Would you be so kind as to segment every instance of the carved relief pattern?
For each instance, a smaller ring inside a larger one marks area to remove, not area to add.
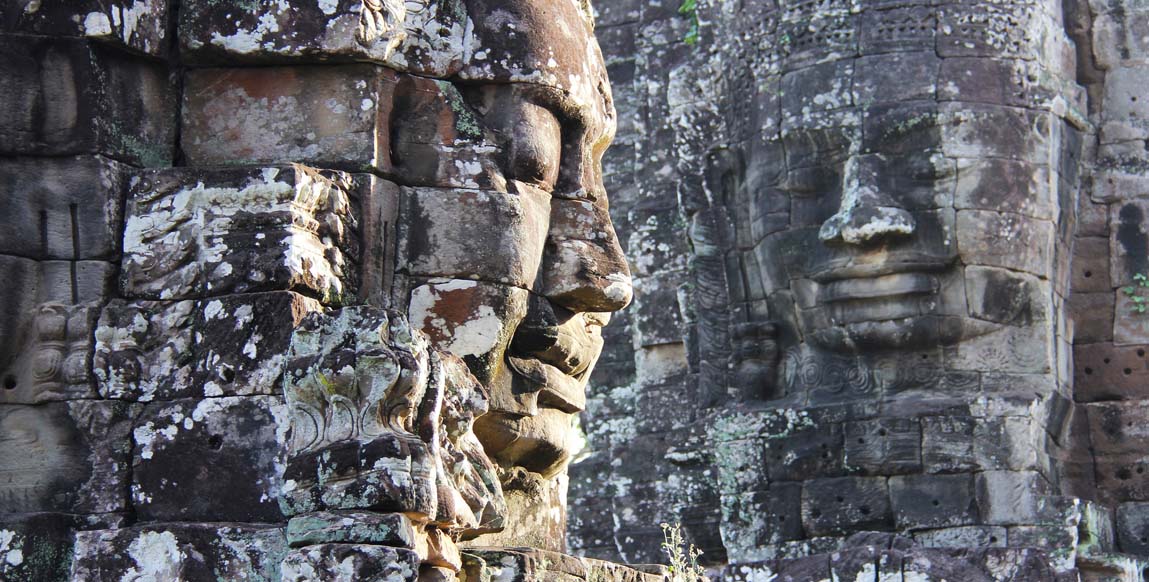
[[[504,509],[493,468],[471,431],[471,421],[486,410],[486,392],[456,357],[431,349],[422,333],[411,329],[401,314],[364,307],[351,307],[332,315],[312,314],[294,333],[283,387],[291,416],[286,504],[291,513],[384,506],[419,515],[445,529],[474,534],[500,525]]]

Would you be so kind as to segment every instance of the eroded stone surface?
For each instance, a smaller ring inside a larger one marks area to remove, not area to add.
[[[143,401],[258,394],[278,394],[292,329],[308,313],[323,309],[316,300],[291,292],[271,292],[245,295],[231,295],[214,299],[174,301],[112,301],[102,311],[95,335],[94,373],[101,397]]]
[[[223,170],[175,169],[144,172],[132,178],[124,225],[123,293],[132,298],[176,300],[273,290],[293,290],[336,304],[354,297],[358,291],[359,234],[358,211],[350,200],[351,177],[341,172],[324,172],[300,165],[252,169]]]
[[[458,71],[464,58],[467,9],[460,0],[423,0],[416,2],[373,1],[364,3],[331,1],[257,4],[254,9],[241,2],[217,2],[206,0],[182,5],[179,32],[181,48],[190,62],[233,62],[237,59],[257,62],[299,60],[337,60],[350,61],[371,60],[401,71],[442,78],[449,77]]]
[[[288,551],[282,530],[276,527],[232,524],[203,524],[165,523],[161,524],[117,529],[80,532],[77,536],[71,574],[77,580],[153,579],[186,582],[221,579],[250,580],[280,580],[280,562]]]
[[[125,403],[83,400],[31,406],[0,405],[0,430],[9,444],[9,452],[0,468],[4,475],[0,489],[0,513],[54,512],[84,514],[108,514],[127,511],[128,507],[127,486],[131,476],[130,458],[132,452],[131,431],[141,410],[139,406]]]
[[[4,101],[9,104],[0,120],[0,151],[6,155],[63,155],[96,153],[143,166],[161,166],[171,163],[176,125],[175,93],[167,71],[159,64],[127,58],[85,40],[4,34],[0,39],[6,57],[0,72]]]
[[[283,487],[284,458],[283,445],[286,441],[287,409],[280,398],[269,396],[251,396],[177,400],[148,404],[132,428],[131,501],[138,515],[146,521],[229,521],[256,523],[274,523],[284,520],[277,500]],[[230,475],[229,479],[219,479],[220,474]]]
[[[346,308],[332,316],[312,315],[294,334],[284,387],[291,418],[291,435],[282,501],[285,512],[295,515],[327,510],[371,509],[406,513],[423,526],[442,529],[456,536],[501,529],[506,508],[493,466],[470,429],[472,421],[487,410],[486,392],[457,357],[430,349],[423,334],[410,328],[401,314],[368,308]]]
[[[153,55],[163,55],[166,47],[169,4],[168,0],[127,0],[110,3],[91,1],[60,3],[25,2],[21,0],[10,0],[0,4],[0,21],[4,32],[15,32],[67,37],[75,36],[91,38],[106,43]]]

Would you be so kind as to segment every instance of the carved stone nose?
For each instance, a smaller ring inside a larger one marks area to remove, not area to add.
[[[891,237],[912,235],[915,230],[914,217],[878,187],[878,173],[871,163],[862,162],[863,156],[850,158],[844,170],[842,196],[839,210],[824,222],[819,232],[819,238],[824,242],[836,242],[858,245],[867,244]]]
[[[819,232],[819,238],[824,242],[840,242],[859,245],[890,237],[912,235],[915,229],[915,221],[910,213],[898,206],[872,205],[854,205],[840,210],[823,224]]]

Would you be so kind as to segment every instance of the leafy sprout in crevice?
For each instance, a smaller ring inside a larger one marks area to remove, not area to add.
[[[684,0],[678,9],[678,13],[688,19],[689,23],[689,27],[682,40],[688,45],[694,46],[699,41],[700,27],[700,22],[698,14],[698,9],[697,0]]]
[[[687,548],[682,532],[680,524],[671,525],[667,523],[660,524],[663,531],[664,540],[661,545],[669,560],[668,569],[671,575],[670,582],[709,582],[704,569],[697,563],[702,552],[692,544]]]
[[[1132,303],[1132,308],[1136,313],[1143,314],[1149,309],[1149,298],[1144,295],[1142,289],[1149,288],[1149,276],[1143,273],[1137,273],[1133,275],[1134,285],[1130,285],[1123,288],[1123,291]]]

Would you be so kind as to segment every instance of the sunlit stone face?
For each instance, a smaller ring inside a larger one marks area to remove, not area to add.
[[[1009,107],[953,102],[938,104],[906,103],[871,109],[851,109],[836,118],[853,125],[809,128],[798,122],[765,148],[781,158],[748,161],[778,166],[752,200],[753,228],[772,229],[755,249],[766,293],[787,292],[793,297],[795,331],[803,341],[838,352],[869,353],[892,349],[928,350],[992,332],[1001,327],[1026,328],[1045,321],[1046,281],[1054,275],[1054,249],[1062,186],[1050,164],[1058,162],[1062,136],[1059,120],[1050,114]],[[788,216],[786,228],[779,228],[781,217]]]
[[[409,277],[409,306],[414,325],[420,326],[441,346],[461,357],[490,392],[490,411],[476,421],[475,430],[491,457],[505,467],[521,467],[548,477],[562,469],[575,449],[574,417],[585,408],[585,385],[602,348],[601,327],[632,298],[629,272],[610,219],[601,174],[601,157],[614,134],[615,116],[603,63],[586,14],[573,3],[556,3],[546,11],[531,3],[489,2],[470,11],[475,15],[474,60],[460,73],[459,102],[451,104],[451,122],[470,133],[429,158],[425,149],[398,147],[396,167],[449,163],[462,178],[442,178],[453,173],[436,171],[424,188],[406,188],[401,209],[399,271]],[[398,109],[393,134],[407,145],[426,141],[418,136],[439,121]]]
[[[883,382],[910,358],[938,370],[979,370],[988,366],[1014,372],[1047,373],[1055,361],[1057,289],[1065,271],[1057,242],[1072,234],[1075,187],[1063,169],[1079,147],[1078,137],[1064,119],[1048,111],[955,98],[860,104],[817,114],[784,116],[779,133],[753,141],[739,152],[742,180],[733,205],[751,270],[750,293],[757,287],[769,306],[763,319],[775,325],[768,340],[739,328],[739,345],[777,341],[781,357],[777,371],[783,394],[795,387],[827,385],[818,373],[804,379],[801,371],[847,370],[864,387]],[[817,102],[818,95],[790,95],[794,103]]]

